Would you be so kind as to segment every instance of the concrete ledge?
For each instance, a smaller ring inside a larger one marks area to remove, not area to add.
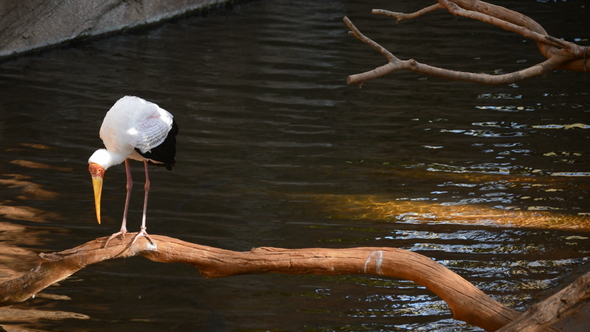
[[[92,0],[78,0],[74,1],[60,0],[0,0],[0,58],[45,47],[76,39],[82,37],[95,36],[137,26],[153,23],[216,4],[228,2],[228,0]]]

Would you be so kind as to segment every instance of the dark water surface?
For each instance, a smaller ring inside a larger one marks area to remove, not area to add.
[[[543,60],[533,43],[503,30],[441,12],[395,25],[393,20],[369,14],[373,7],[402,11],[417,10],[431,1],[275,1],[246,2],[150,28],[28,55],[0,63],[0,231],[3,280],[22,274],[37,263],[36,253],[65,250],[118,230],[124,199],[124,166],[112,167],[107,173],[103,195],[103,225],[96,225],[87,160],[91,153],[102,145],[97,133],[106,110],[122,95],[139,95],[172,112],[179,124],[177,167],[171,172],[153,169],[148,219],[149,232],[236,251],[267,245],[288,248],[386,246],[408,249],[436,259],[503,303],[522,311],[570,280],[590,259],[590,75],[561,71],[508,86],[486,86],[442,80],[412,73],[398,73],[365,84],[362,89],[344,84],[345,77],[384,64],[384,57],[348,34],[341,17],[349,16],[358,27],[400,57],[460,70],[491,73],[511,72]],[[66,300],[38,298],[16,305],[12,309],[41,310],[52,319],[0,319],[6,328],[19,326],[37,331],[431,331],[480,330],[452,319],[446,303],[425,289],[410,282],[372,276],[342,276],[256,275],[207,280],[191,267],[136,258],[115,260],[90,266],[44,292],[70,297]],[[496,1],[539,20],[552,35],[587,44],[589,6],[583,1]],[[129,225],[131,231],[139,229],[143,183],[141,163],[134,163],[135,188]]]

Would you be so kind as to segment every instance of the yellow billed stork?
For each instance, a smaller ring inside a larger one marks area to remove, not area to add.
[[[144,162],[145,178],[145,193],[141,228],[132,243],[140,236],[145,236],[153,244],[146,231],[146,215],[148,196],[150,185],[148,170],[148,163],[165,167],[170,171],[175,162],[177,126],[172,115],[154,103],[150,102],[138,97],[126,96],[117,101],[107,113],[103,121],[99,134],[106,148],[95,151],[89,159],[89,171],[92,177],[97,221],[101,224],[100,205],[103,180],[105,171],[110,167],[124,162],[126,170],[127,184],[127,192],[121,227],[120,231],[111,235],[103,247],[107,246],[109,241],[119,235],[123,237],[127,232],[126,223],[131,191],[133,185],[129,162],[129,158]]]

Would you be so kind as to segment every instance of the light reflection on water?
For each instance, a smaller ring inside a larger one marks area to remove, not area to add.
[[[491,72],[522,68],[524,53],[537,50],[509,34],[492,36],[519,48],[497,55],[503,69],[484,54],[493,54],[485,27],[441,15],[392,26],[370,16],[372,7],[392,8],[390,2],[324,1],[318,2],[260,1],[236,4],[231,9],[171,22],[162,26],[26,56],[0,64],[0,187],[2,234],[10,245],[5,260],[16,276],[36,260],[35,252],[64,250],[117,230],[124,198],[124,172],[121,166],[108,170],[103,197],[105,225],[96,226],[86,162],[89,155],[101,145],[97,132],[105,112],[122,94],[137,94],[173,112],[180,126],[177,166],[173,172],[153,170],[148,221],[150,232],[177,237],[188,241],[236,250],[262,246],[294,248],[313,247],[389,246],[416,251],[443,263],[498,300],[517,309],[524,309],[576,274],[590,257],[590,179],[588,168],[589,81],[586,75],[560,72],[505,88],[444,81],[405,72],[364,84],[362,89],[344,84],[345,76],[381,65],[381,57],[347,34],[341,17],[348,14],[363,31],[401,52],[401,56],[460,69]],[[157,264],[142,259],[115,260],[88,268],[46,291],[70,296],[70,302],[35,298],[16,307],[78,312],[92,319],[31,322],[27,327],[40,330],[117,330],[264,331],[336,331],[479,330],[452,319],[447,307],[439,298],[412,282],[369,276],[246,276],[206,281],[191,267]],[[540,21],[557,22],[556,12],[545,13],[539,3],[522,5]],[[141,208],[141,184],[133,195],[130,228],[138,227]],[[457,46],[446,43],[432,55],[433,34],[441,32],[457,40]],[[394,4],[399,11],[416,10],[414,2]],[[135,178],[141,182],[140,165],[133,165]],[[587,34],[585,25],[567,27]],[[468,29],[477,39],[463,38]]]

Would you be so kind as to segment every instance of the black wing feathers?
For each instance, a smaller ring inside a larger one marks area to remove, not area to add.
[[[175,164],[176,146],[176,136],[178,133],[178,127],[174,119],[173,120],[172,127],[163,143],[153,148],[149,152],[143,153],[138,149],[136,147],[135,149],[140,155],[147,159],[149,159],[150,163],[158,166],[165,167],[170,171]]]

